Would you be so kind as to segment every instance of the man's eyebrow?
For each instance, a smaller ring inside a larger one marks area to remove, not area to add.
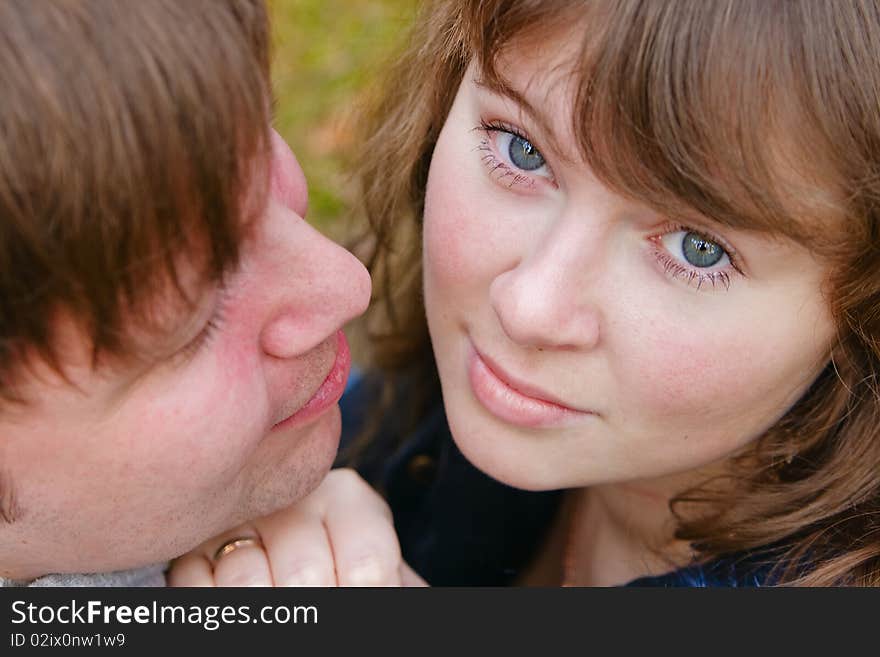
[[[523,111],[538,127],[542,141],[547,142],[556,156],[568,160],[564,152],[560,149],[556,134],[546,116],[529,102],[522,93],[498,76],[493,76],[489,78],[474,78],[476,86],[498,96],[506,98],[519,106]]]

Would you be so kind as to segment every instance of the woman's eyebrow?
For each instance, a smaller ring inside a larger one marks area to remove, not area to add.
[[[542,111],[538,109],[526,99],[523,93],[516,89],[504,80],[494,75],[491,79],[475,78],[474,82],[478,88],[482,89],[489,93],[506,99],[516,104],[538,127],[543,145],[548,145],[556,155],[566,160],[570,160],[559,147],[559,143],[551,123]]]

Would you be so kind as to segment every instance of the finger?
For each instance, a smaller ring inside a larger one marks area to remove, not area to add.
[[[399,569],[400,573],[401,586],[406,587],[427,587],[430,585],[404,561],[402,561]]]
[[[401,556],[399,544],[392,521],[381,500],[376,495],[376,501],[380,502],[383,506],[370,502],[366,504],[348,504],[326,517],[325,521],[335,558],[337,579],[340,586],[401,586],[400,571]],[[364,492],[375,495],[371,490]]]
[[[309,586],[324,587],[337,585],[333,551],[320,515],[304,504],[295,506],[260,520],[260,529],[271,564],[275,586]]]
[[[259,536],[253,528],[239,534],[227,535],[226,539],[219,542],[220,546],[229,545],[229,541],[237,536],[250,537],[256,537],[257,541],[242,542],[238,548],[231,544],[230,549],[213,554],[213,573],[216,586],[223,587],[271,586],[273,582],[272,573],[267,554]]]
[[[215,583],[211,562],[202,554],[191,552],[173,562],[167,576],[168,587],[214,587]]]

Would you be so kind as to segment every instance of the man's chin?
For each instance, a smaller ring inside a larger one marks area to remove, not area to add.
[[[297,427],[267,435],[268,460],[260,470],[260,474],[251,481],[251,503],[245,505],[249,512],[242,521],[264,516],[292,505],[313,491],[324,479],[332,466],[337,454],[341,431],[341,415],[337,404],[307,426]]]

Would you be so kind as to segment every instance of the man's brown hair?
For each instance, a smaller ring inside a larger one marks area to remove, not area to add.
[[[182,258],[194,263],[202,283],[218,279],[237,261],[239,245],[249,217],[260,208],[268,185],[264,173],[269,150],[268,22],[263,0],[146,0],[132,3],[109,0],[8,0],[0,4],[0,394],[13,400],[22,365],[35,355],[58,367],[59,361],[53,328],[60,312],[72,317],[92,340],[94,356],[133,356],[132,326],[150,325],[150,305],[169,284],[181,292],[177,267]]]

